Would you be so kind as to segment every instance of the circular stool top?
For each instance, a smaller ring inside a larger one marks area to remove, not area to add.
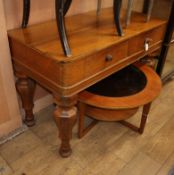
[[[145,105],[146,104],[152,101],[159,95],[161,88],[161,81],[159,77],[154,71],[153,69],[145,65],[140,64],[136,64],[127,67],[124,69],[112,75],[90,87],[86,90],[80,93],[79,96],[79,101],[80,101],[86,104],[96,107],[110,109],[125,109],[134,108]]]

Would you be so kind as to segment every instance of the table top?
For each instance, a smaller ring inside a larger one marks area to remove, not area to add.
[[[63,50],[62,50],[58,34],[57,29],[56,21],[54,20],[30,26],[25,29],[15,29],[8,31],[9,38],[12,38],[41,54],[53,59],[59,62],[69,62],[94,53],[120,43],[133,37],[140,34],[160,26],[167,22],[166,21],[159,19],[152,18],[147,24],[145,21],[145,16],[139,13],[133,13],[132,17],[132,21],[128,28],[123,27],[125,36],[121,37],[116,35],[116,30],[114,21],[112,8],[105,8],[107,9],[102,9],[101,13],[98,17],[95,11],[90,12],[82,14],[66,17],[66,25],[68,38],[71,50],[72,50],[72,56],[68,58],[69,57],[64,56]],[[124,24],[123,16],[124,18],[124,11],[122,14],[122,24]]]
[[[122,37],[116,35],[116,31],[113,14],[113,8],[108,8],[103,10],[102,8],[101,15],[97,16],[95,11],[68,17],[66,19],[66,24],[68,39],[72,53],[71,57],[64,56],[58,34],[56,21],[54,20],[30,26],[25,29],[15,29],[8,32],[11,52],[16,75],[19,71],[26,76],[31,78],[49,90],[62,96],[71,96],[80,92],[86,88],[128,65],[133,63],[152,52],[159,50],[161,47],[166,27],[166,21],[159,19],[152,18],[147,24],[145,21],[145,15],[138,13],[133,13],[132,18],[132,22],[126,29],[124,26],[124,36]],[[145,50],[145,43],[149,42],[149,49]],[[124,10],[121,17],[124,18]],[[124,22],[122,19],[122,25]]]

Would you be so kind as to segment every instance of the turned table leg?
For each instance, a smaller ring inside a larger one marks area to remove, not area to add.
[[[33,109],[34,105],[33,100],[35,88],[35,82],[23,75],[19,75],[19,74],[17,75],[18,79],[16,83],[16,87],[19,94],[21,98],[22,104],[23,109],[24,107],[25,113],[25,117],[24,121],[26,124],[26,125],[30,127],[34,125],[35,123],[33,112]]]
[[[61,140],[61,145],[59,151],[60,155],[63,157],[69,157],[71,154],[72,150],[70,145],[70,141],[72,137],[72,129],[76,121],[77,115],[77,108],[73,105],[75,105],[77,101],[77,97],[76,96],[70,97],[64,97],[60,98],[60,97],[55,95],[54,98],[55,96],[56,103],[58,106],[55,111],[54,114],[55,121],[57,125],[59,132],[59,136]]]

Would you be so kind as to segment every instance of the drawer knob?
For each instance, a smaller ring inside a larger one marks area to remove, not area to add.
[[[150,42],[154,41],[150,38],[146,38],[145,40],[144,47],[145,51],[148,51],[149,50],[149,46]]]
[[[113,60],[113,56],[109,54],[107,55],[106,55],[105,59],[108,63],[108,61],[112,61]]]

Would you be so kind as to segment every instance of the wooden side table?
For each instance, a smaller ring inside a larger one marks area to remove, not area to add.
[[[135,12],[132,16],[132,22],[129,27],[125,31],[125,36],[123,37],[115,36],[115,23],[113,19],[113,12],[111,7],[103,10],[102,13],[96,20],[96,12],[89,12],[84,14],[68,17],[66,19],[70,45],[72,50],[72,57],[66,57],[63,51],[58,37],[56,21],[51,21],[31,26],[27,28],[8,31],[9,40],[15,74],[18,78],[16,85],[18,91],[21,97],[26,116],[25,117],[25,122],[29,127],[35,124],[33,113],[33,99],[35,87],[35,82],[40,84],[51,92],[58,106],[55,110],[54,117],[59,130],[59,136],[61,140],[60,153],[62,157],[68,157],[71,153],[70,138],[71,140],[72,130],[73,126],[76,120],[76,114],[77,110],[75,105],[77,104],[78,93],[90,86],[128,65],[151,53],[160,49],[166,28],[166,21],[152,18],[148,23],[144,23],[144,15]],[[148,45],[148,49],[144,46]]]

